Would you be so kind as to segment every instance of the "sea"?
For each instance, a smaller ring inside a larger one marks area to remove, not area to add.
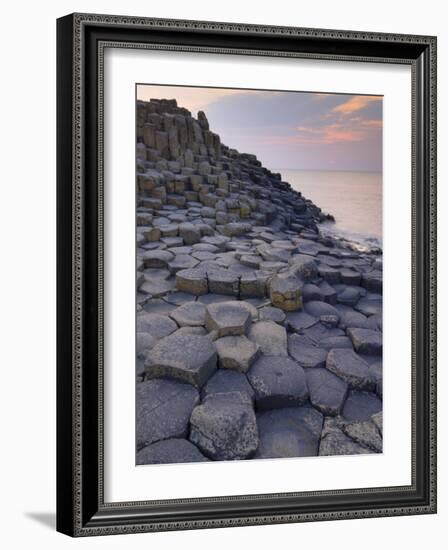
[[[275,169],[272,171],[281,173],[283,181],[287,181],[295,190],[300,191],[305,198],[310,200],[324,212],[334,215],[335,222],[326,222],[319,225],[322,233],[341,238],[347,241],[359,250],[369,250],[382,247],[382,174],[373,172],[329,171],[313,171],[282,169]]]

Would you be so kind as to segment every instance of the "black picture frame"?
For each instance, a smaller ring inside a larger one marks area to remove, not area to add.
[[[340,519],[436,513],[436,37],[222,23],[84,14],[72,14],[57,20],[57,331],[57,530],[71,536],[82,536]],[[412,69],[412,229],[412,348],[412,482],[411,486],[315,492],[250,495],[152,502],[150,493],[146,502],[104,503],[102,472],[103,337],[102,332],[103,231],[102,142],[102,56],[109,43],[135,48],[142,44],[181,50],[260,55],[289,56],[353,61],[409,64]]]

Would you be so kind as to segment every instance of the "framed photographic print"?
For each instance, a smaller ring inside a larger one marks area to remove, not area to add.
[[[72,536],[81,536],[431,513],[436,512],[436,265],[436,38],[429,37],[81,14],[58,19],[58,530]]]

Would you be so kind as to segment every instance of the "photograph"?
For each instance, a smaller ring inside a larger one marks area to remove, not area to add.
[[[382,295],[383,245],[383,96],[333,93],[323,90],[273,90],[183,86],[142,82],[135,85],[135,137],[136,141],[135,216],[136,253],[135,464],[139,466],[217,461],[276,459],[383,453]]]

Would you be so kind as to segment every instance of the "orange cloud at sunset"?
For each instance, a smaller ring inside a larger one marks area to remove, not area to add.
[[[344,103],[338,105],[332,109],[332,112],[338,113],[346,115],[360,110],[364,108],[369,105],[369,103],[382,100],[382,97],[378,96],[354,96]]]

